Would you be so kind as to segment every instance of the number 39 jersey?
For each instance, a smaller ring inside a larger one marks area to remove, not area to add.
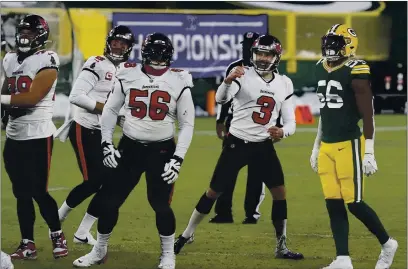
[[[43,138],[51,136],[56,130],[55,126],[52,121],[54,101],[55,99],[55,89],[57,81],[56,79],[47,95],[33,107],[23,109],[27,112],[23,116],[15,118],[11,116],[7,126],[6,131],[7,137],[16,140],[25,140]],[[17,53],[11,52],[7,53],[3,61],[3,66],[7,78],[9,92],[12,95],[28,92],[32,82],[38,73],[45,69],[59,69],[59,59],[57,54],[53,51],[41,50],[24,59],[22,63],[18,62]]]
[[[120,66],[116,74],[117,79],[116,83],[120,83],[125,99],[124,107],[125,119],[123,130],[124,134],[132,139],[144,142],[160,141],[172,138],[175,134],[175,128],[174,123],[178,118],[177,103],[187,88],[190,95],[182,102],[191,102],[191,95],[190,91],[193,86],[192,77],[190,73],[186,71],[175,69],[170,69],[160,76],[154,76],[148,75],[142,71],[142,66],[123,62]],[[194,111],[186,111],[184,113],[194,113]],[[117,89],[115,84],[115,90]]]
[[[365,61],[353,59],[347,60],[340,66],[332,68],[328,66],[326,61],[323,59],[317,63],[315,72],[317,88],[317,95],[320,101],[320,112],[322,128],[322,142],[331,143],[355,139],[361,136],[361,132],[358,123],[361,118],[358,109],[354,93],[351,85],[352,79],[369,79],[370,75],[370,69]]]
[[[267,131],[269,127],[275,126],[280,111],[282,110],[282,117],[288,119],[292,117],[294,123],[294,110],[292,101],[293,89],[292,81],[286,76],[275,73],[272,81],[266,81],[257,73],[253,67],[247,67],[244,74],[241,78],[237,78],[231,85],[230,94],[234,94],[232,99],[233,117],[229,131],[233,135],[241,139],[253,142],[260,142],[271,138]],[[284,134],[285,138],[289,134]],[[238,88],[235,87],[238,83]]]

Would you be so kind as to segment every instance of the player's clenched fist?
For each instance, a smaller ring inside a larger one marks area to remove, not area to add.
[[[235,66],[228,75],[226,79],[223,81],[227,84],[231,84],[234,79],[239,78],[245,73],[245,68],[242,66]]]

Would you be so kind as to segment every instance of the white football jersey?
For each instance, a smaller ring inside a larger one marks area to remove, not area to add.
[[[7,125],[6,132],[7,137],[16,140],[26,140],[50,137],[55,132],[56,128],[52,121],[54,101],[55,99],[55,89],[57,81],[56,79],[47,95],[38,103],[34,107],[26,108],[27,114],[17,118],[10,117]],[[11,52],[7,53],[3,61],[3,66],[5,71],[8,84],[8,88],[11,95],[23,93],[29,91],[32,82],[37,74],[42,70],[52,68],[58,70],[60,64],[58,56],[54,51],[41,50],[24,59],[22,63],[18,62],[17,53]]]
[[[237,78],[225,91],[226,98],[224,101],[221,95],[223,90],[219,90],[226,85],[224,83],[220,86],[216,96],[217,102],[227,102],[232,99],[233,115],[229,132],[240,139],[252,142],[260,142],[271,138],[267,131],[270,127],[275,126],[279,115],[279,111],[282,111],[282,116],[284,123],[288,123],[293,126],[295,116],[293,103],[291,97],[294,91],[292,82],[287,76],[274,73],[273,81],[266,81],[255,71],[254,67],[245,67],[245,73],[241,78]],[[291,135],[285,131],[285,125],[284,128],[284,137]]]
[[[74,116],[74,121],[86,128],[91,129],[100,129],[100,115],[93,113],[90,110],[80,106],[83,96],[84,96],[100,103],[105,103],[108,95],[114,86],[114,79],[117,68],[110,60],[103,56],[92,56],[84,64],[81,72],[76,81],[70,94],[70,98],[71,102],[77,105]]]
[[[185,89],[191,89],[193,86],[192,77],[190,73],[186,71],[175,69],[170,69],[161,76],[147,76],[141,69],[141,64],[134,67],[125,67],[126,63],[121,63],[116,75],[122,85],[123,92],[125,96],[124,110],[125,120],[123,128],[123,133],[132,139],[144,142],[160,141],[172,138],[175,134],[175,128],[174,124],[177,119],[177,102]]]

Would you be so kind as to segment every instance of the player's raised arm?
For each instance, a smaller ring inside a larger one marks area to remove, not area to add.
[[[179,98],[177,102],[177,118],[179,125],[180,132],[179,130],[178,140],[176,148],[174,155],[180,157],[178,158],[184,159],[186,153],[191,143],[193,135],[194,130],[195,110],[193,101],[190,89],[186,88]]]
[[[17,95],[1,95],[1,103],[7,105],[12,105],[22,107],[33,107],[45,97],[52,88],[56,80],[57,80],[59,64],[59,60],[57,55],[53,53],[47,53],[45,57],[49,57],[49,62],[41,68],[38,71],[32,82],[28,92],[16,94]]]
[[[107,142],[112,144],[112,139],[119,112],[125,101],[125,96],[123,88],[121,81],[115,78],[115,86],[110,94],[108,99],[103,110],[101,118],[101,124],[102,142]]]
[[[245,72],[245,68],[242,66],[238,66],[234,68],[233,68],[229,74],[218,88],[215,98],[217,103],[224,104],[231,100],[238,92],[239,91],[241,87],[240,83],[238,79],[242,76],[243,76]]]
[[[95,87],[99,79],[99,77],[96,73],[91,70],[87,69],[83,69],[76,80],[74,84],[71,92],[69,97],[69,101],[73,104],[85,109],[91,112],[98,114],[102,114],[104,104],[100,103],[88,96],[89,92]]]

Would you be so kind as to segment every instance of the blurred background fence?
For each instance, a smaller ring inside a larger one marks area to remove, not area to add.
[[[359,38],[358,58],[366,59],[372,67],[372,85],[376,96],[375,105],[376,113],[404,113],[406,104],[406,75],[407,47],[406,2],[365,2],[372,4],[359,8],[352,1],[343,5],[335,3],[318,5],[313,2],[280,5],[276,2],[197,2],[193,5],[185,2],[19,2],[3,3],[1,11],[2,55],[14,46],[15,25],[24,14],[34,13],[44,16],[50,24],[51,32],[50,38],[53,42],[49,48],[59,53],[61,64],[57,92],[56,118],[70,115],[68,97],[72,84],[85,60],[91,56],[103,53],[106,34],[114,25],[123,24],[129,26],[135,35],[137,42],[131,55],[131,60],[140,62],[140,46],[146,34],[152,32],[163,32],[169,36],[175,48],[174,67],[185,68],[192,72],[195,84],[193,94],[198,116],[213,116],[215,110],[209,92],[217,88],[229,63],[240,58],[242,34],[247,31],[254,31],[273,34],[279,38],[283,45],[284,52],[279,69],[280,73],[286,74],[293,80],[296,91],[296,104],[309,106],[313,114],[318,114],[318,100],[313,92],[315,88],[312,73],[316,62],[320,57],[320,39],[330,26],[337,23],[345,23],[353,27]]]

